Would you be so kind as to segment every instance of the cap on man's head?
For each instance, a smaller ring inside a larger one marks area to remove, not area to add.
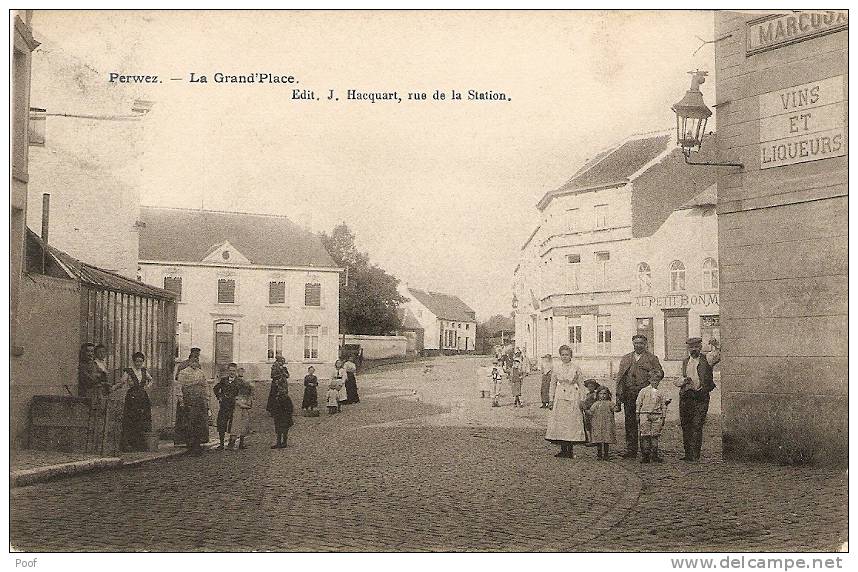
[[[632,336],[632,339],[633,343],[636,339],[640,339],[644,341],[645,342],[649,341],[648,340],[647,336],[646,336],[642,334],[636,334]]]
[[[201,353],[201,349],[197,347],[193,347],[191,348],[190,349],[190,354],[199,354]]]
[[[698,337],[693,337],[688,339],[686,343],[688,346],[701,345],[702,345],[702,338]]]
[[[552,354],[548,353],[547,353],[541,357],[543,357],[543,359],[551,359],[553,358]]]

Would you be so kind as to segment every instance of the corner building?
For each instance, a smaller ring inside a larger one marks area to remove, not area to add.
[[[615,375],[621,356],[631,350],[631,336],[640,331],[648,337],[652,351],[663,361],[668,374],[677,374],[685,354],[685,339],[690,335],[719,335],[717,232],[715,222],[715,173],[710,169],[688,169],[670,131],[666,131],[633,136],[601,152],[586,163],[562,186],[545,194],[538,204],[542,220],[523,247],[513,282],[513,310],[516,322],[516,342],[531,358],[548,353],[556,355],[560,344],[570,345],[585,374],[604,377]]]
[[[801,463],[845,464],[848,453],[847,415],[848,225],[848,66],[848,11],[803,11],[798,13],[763,15],[722,11],[715,14],[717,137],[719,160],[743,162],[744,169],[718,168],[718,231],[721,257],[721,328],[724,338],[721,372],[724,457],[751,458]]]

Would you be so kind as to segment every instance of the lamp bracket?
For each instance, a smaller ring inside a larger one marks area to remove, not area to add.
[[[716,162],[706,161],[698,162],[689,160],[690,153],[684,149],[682,150],[686,165],[687,164],[690,165],[709,166],[736,167],[740,169],[744,169],[744,163],[728,162]]]

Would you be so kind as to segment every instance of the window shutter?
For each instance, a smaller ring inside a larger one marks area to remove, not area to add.
[[[285,282],[279,281],[271,281],[269,284],[269,304],[285,304]]]
[[[235,303],[235,281],[231,279],[218,279],[218,303]]]
[[[321,306],[321,285],[318,283],[305,283],[305,306]]]

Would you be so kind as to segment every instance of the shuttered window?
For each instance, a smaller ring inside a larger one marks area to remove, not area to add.
[[[285,304],[285,282],[279,281],[273,281],[269,283],[269,304]]]
[[[218,279],[218,303],[224,303],[231,304],[235,303],[235,281],[231,279]]]
[[[182,277],[164,277],[164,289],[175,294],[176,296],[176,302],[181,301],[182,291]]]
[[[321,284],[317,283],[305,283],[305,306],[321,306]]]

